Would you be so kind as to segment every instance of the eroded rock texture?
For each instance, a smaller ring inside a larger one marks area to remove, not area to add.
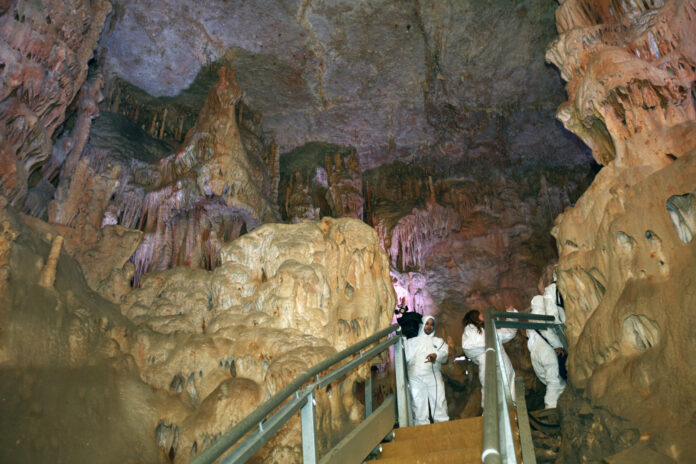
[[[281,181],[279,189],[281,196],[279,200],[283,217],[292,223],[307,219],[311,220],[326,216],[363,218],[364,201],[363,196],[362,168],[354,148],[344,147],[338,145],[314,142],[299,147],[283,156],[280,168]]]
[[[509,303],[525,309],[530,294],[534,294],[540,274],[547,261],[553,257],[552,242],[546,235],[554,216],[572,203],[589,182],[589,172],[583,168],[501,173],[488,177],[464,176],[453,178],[430,176],[426,169],[396,164],[366,172],[366,183],[369,187],[369,201],[366,207],[368,219],[377,231],[381,241],[391,260],[392,268],[399,273],[420,274],[424,280],[414,288],[415,292],[429,295],[414,300],[415,293],[408,296],[416,307],[432,313],[449,306],[459,314],[458,322],[455,315],[444,330],[451,330],[453,340],[461,334],[461,312],[468,308],[482,309],[488,306],[503,308]],[[411,282],[402,287],[412,287]]]
[[[570,386],[563,402],[563,462],[587,462],[605,459],[611,462],[687,462],[694,453],[694,367],[691,361],[696,354],[691,338],[695,328],[693,278],[696,271],[696,250],[692,238],[694,223],[694,193],[696,189],[696,125],[694,109],[696,6],[693,1],[639,2],[566,1],[562,3],[556,14],[560,37],[550,46],[547,57],[557,65],[568,82],[569,101],[559,108],[558,117],[592,147],[595,158],[605,166],[576,206],[560,216],[554,229],[559,251],[559,286],[566,300],[570,349]]]
[[[90,94],[94,93],[94,87],[80,90],[88,74],[88,62],[92,56],[111,5],[107,0],[93,1],[3,2],[0,6],[0,145],[0,192],[14,204],[21,207],[27,194],[31,175],[52,156],[65,157],[82,149],[89,128],[88,124],[76,124],[64,142],[54,144],[52,137],[65,121],[67,112],[72,105],[79,105],[83,113],[93,116],[97,106],[90,103]]]
[[[261,136],[260,121],[252,112],[245,117],[233,68],[219,64],[210,72],[218,75],[208,91],[203,108],[187,107],[187,96],[176,102],[145,100],[138,105],[133,105],[127,85],[114,88],[101,117],[96,122],[83,155],[75,163],[62,163],[55,197],[48,207],[48,221],[77,229],[86,236],[97,235],[102,227],[116,225],[143,231],[142,240],[131,259],[135,265],[134,284],[138,284],[141,274],[150,270],[170,268],[177,265],[213,269],[220,263],[220,250],[223,244],[266,222],[279,219],[276,202],[278,175],[278,151],[274,144]],[[196,120],[178,144],[190,111],[198,111]]]
[[[305,369],[390,323],[394,301],[386,257],[373,230],[353,218],[295,225],[266,225],[223,247],[221,265],[213,271],[180,268],[147,274],[140,288],[130,293],[119,307],[102,299],[85,285],[80,267],[65,250],[59,258],[55,286],[43,289],[37,282],[52,240],[60,230],[4,208],[0,212],[2,235],[0,241],[0,364],[3,413],[0,419],[0,443],[9,462],[87,462],[100,455],[107,462],[186,462]],[[348,426],[365,414],[355,396],[355,382],[367,374],[366,368],[338,381],[317,397],[321,447],[341,436]],[[300,460],[299,422],[294,421],[259,455],[266,462],[296,462]]]

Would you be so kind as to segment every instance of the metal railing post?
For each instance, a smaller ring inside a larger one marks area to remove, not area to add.
[[[484,314],[485,338],[485,362],[484,411],[483,450],[481,458],[485,464],[501,464],[499,437],[498,408],[498,392],[495,341],[496,336],[494,323],[489,310],[486,310]]]
[[[394,346],[395,360],[396,391],[397,397],[397,408],[399,427],[409,427],[409,411],[407,384],[406,367],[402,336],[399,330],[396,335],[398,339]]]
[[[302,407],[301,412],[302,447],[303,451],[303,464],[317,464],[316,431],[315,399],[314,391],[312,391],[307,398],[306,404]]]
[[[497,361],[497,373],[500,380],[498,383],[498,412],[499,420],[500,450],[503,461],[507,463],[517,463],[512,434],[512,430],[510,420],[510,410],[513,406],[512,388],[515,388],[510,383],[508,379],[503,356],[503,348],[496,331],[495,338]],[[494,328],[496,328],[496,322],[494,321]]]
[[[497,407],[498,435],[499,450],[502,462],[507,464],[509,459],[507,446],[506,423],[509,423],[509,417],[506,417],[507,415],[505,388],[504,383],[499,380],[496,385],[497,393]],[[501,369],[496,364],[497,373],[499,377],[501,374]]]
[[[371,414],[373,409],[372,386],[372,366],[369,366],[369,371],[368,376],[365,382],[365,417],[367,418]]]

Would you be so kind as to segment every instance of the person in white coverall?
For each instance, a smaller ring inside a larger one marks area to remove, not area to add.
[[[435,423],[449,420],[444,384],[441,373],[441,365],[447,362],[449,351],[447,343],[440,338],[434,336],[435,328],[435,319],[431,316],[426,316],[421,324],[418,336],[406,340],[404,346],[412,398],[412,408],[416,425],[429,424],[429,409]]]
[[[565,324],[566,319],[565,316],[565,312],[562,306],[557,305],[557,299],[558,297],[557,292],[556,275],[554,270],[554,282],[549,285],[545,288],[543,299],[544,303],[545,314],[552,315],[555,317],[557,323],[559,322]]]
[[[484,320],[484,314],[476,310],[472,310],[467,313],[463,319],[464,329],[462,337],[462,346],[466,356],[479,366],[479,377],[482,388],[482,407],[484,403],[485,379],[485,343]],[[515,373],[511,362],[503,347],[502,354],[507,380],[510,387],[513,400],[514,400],[514,383]],[[517,329],[503,328],[498,328],[497,334],[501,344],[505,343],[513,339],[516,333]],[[505,311],[518,312],[511,305]]]
[[[544,398],[545,408],[556,408],[558,399],[567,384],[560,376],[557,354],[557,350],[564,350],[561,341],[552,329],[547,329],[542,331],[527,330],[528,346],[533,367],[536,374],[540,381],[546,385],[546,393]],[[547,296],[536,295],[531,302],[531,314],[553,315],[557,322],[560,322],[560,311],[555,302],[555,290],[553,291],[553,305],[547,304]]]

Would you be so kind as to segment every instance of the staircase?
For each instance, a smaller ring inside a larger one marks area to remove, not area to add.
[[[381,464],[401,463],[426,464],[433,463],[444,464],[455,463],[459,464],[468,462],[475,463],[481,463],[483,421],[483,417],[476,417],[432,424],[395,429],[393,442],[380,444],[381,452],[377,460]]]
[[[476,417],[411,427],[394,429],[394,441],[380,444],[381,451],[374,464],[449,464],[480,463],[482,451],[483,416]],[[517,442],[516,447],[519,457],[519,450]]]

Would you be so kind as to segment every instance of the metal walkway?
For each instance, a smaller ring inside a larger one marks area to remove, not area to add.
[[[400,326],[395,324],[365,339],[305,371],[192,460],[190,464],[245,463],[284,425],[299,412],[301,418],[303,463],[360,464],[379,448],[375,464],[404,463],[475,463],[536,464],[525,402],[524,385],[521,377],[516,379],[514,402],[506,378],[502,373],[503,362],[496,328],[509,327],[532,329],[553,328],[562,334],[560,325],[553,323],[553,317],[514,313],[485,312],[486,364],[496,369],[486,369],[484,416],[422,426],[408,427],[411,422],[405,358]],[[315,394],[318,390],[326,387],[361,365],[369,362],[394,345],[395,376],[393,387],[396,394],[388,397],[373,412],[371,375],[365,382],[365,420],[322,456],[318,456]],[[381,443],[393,430],[395,439],[390,443]]]

